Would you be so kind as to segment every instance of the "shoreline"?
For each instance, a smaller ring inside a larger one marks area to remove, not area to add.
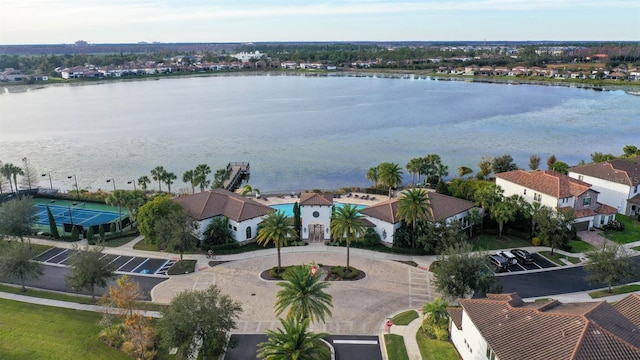
[[[427,70],[379,69],[350,69],[333,71],[281,70],[262,69],[258,70],[223,71],[198,73],[180,73],[134,76],[122,78],[111,78],[71,80],[57,80],[32,84],[14,83],[2,83],[2,90],[0,94],[6,94],[19,93],[51,87],[70,86],[98,85],[121,82],[150,81],[204,77],[232,76],[297,76],[320,77],[379,77],[403,79],[407,77],[423,77],[427,80],[442,81],[462,81],[475,83],[515,85],[561,86],[563,87],[589,89],[596,91],[623,91],[629,95],[640,96],[640,82],[635,83],[627,82],[621,84],[617,81],[602,81],[598,83],[585,82],[579,79],[546,79],[507,77],[455,75],[443,74],[435,74]]]

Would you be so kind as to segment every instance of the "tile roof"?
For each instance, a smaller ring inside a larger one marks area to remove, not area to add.
[[[427,192],[427,200],[432,206],[430,210],[430,220],[441,221],[445,220],[450,217],[475,207],[475,203],[465,200],[433,192]],[[397,211],[399,198],[394,198],[360,210],[362,214],[382,220],[389,223],[396,223],[401,220],[397,217]]]
[[[559,199],[574,196],[578,196],[590,189],[591,184],[572,178],[568,176],[552,170],[527,172],[522,170],[516,170],[495,174],[496,178],[500,178],[505,180],[528,188],[541,193],[552,196]]]
[[[524,303],[517,294],[502,294],[498,296],[488,295],[488,299],[458,299],[464,311],[465,315],[469,317],[493,350],[499,359],[526,359],[530,360],[545,359],[567,360],[606,359],[640,359],[640,328],[629,318],[625,317],[625,313],[640,314],[640,298],[628,300],[628,298],[621,300],[622,305],[615,307],[603,301],[587,303],[573,303],[563,304],[557,301],[549,301],[538,306],[534,303]]]
[[[616,159],[604,162],[587,164],[570,168],[569,171],[572,172],[626,185],[633,186],[640,184],[640,156],[635,158],[625,159]]]
[[[299,201],[300,206],[307,205],[312,206],[310,205],[323,206],[333,206],[333,194],[308,193],[302,193],[300,197],[300,203]]]
[[[625,316],[638,327],[640,327],[640,294],[633,293],[617,302],[613,305],[619,312]]]
[[[207,191],[185,196],[182,196],[172,199],[185,209],[191,217],[198,221],[218,216],[225,216],[234,221],[239,222],[250,219],[263,216],[275,210],[268,206],[226,190],[220,189],[215,190]]]
[[[462,329],[462,319],[463,309],[460,307],[448,307],[447,310],[448,313],[450,318],[455,326],[460,330]]]

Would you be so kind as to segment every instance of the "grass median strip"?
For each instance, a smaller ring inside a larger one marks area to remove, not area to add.
[[[429,338],[422,330],[418,330],[416,336],[416,340],[423,360],[458,360],[459,358],[455,349],[451,342],[438,340]]]
[[[407,325],[419,317],[419,314],[414,310],[410,310],[403,312],[396,315],[392,318],[392,321],[393,325]]]
[[[606,290],[601,290],[589,292],[589,296],[594,299],[615,295],[622,294],[630,293],[640,291],[640,284],[630,284],[622,286],[613,288],[611,294]]]
[[[387,353],[389,359],[400,360],[409,360],[403,337],[399,335],[395,334],[385,334],[384,336]]]

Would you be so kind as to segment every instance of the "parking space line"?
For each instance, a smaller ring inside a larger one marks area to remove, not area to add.
[[[535,262],[531,263],[535,265],[540,269],[543,269],[543,267],[542,267],[536,263]]]
[[[63,250],[62,252],[58,253],[55,255],[43,261],[46,262],[50,262],[50,260],[58,256],[67,252],[69,252],[69,250],[67,249]]]
[[[146,258],[145,260],[136,267],[129,272],[134,273],[135,273],[137,269],[141,267],[143,265],[148,261],[150,260],[150,258]]]
[[[120,271],[118,270],[125,266],[130,262],[134,260],[135,259],[137,258],[135,257],[133,257],[124,264],[114,271]]]
[[[170,260],[166,260],[153,274],[158,274],[158,271],[162,270],[167,264]]]
[[[107,266],[113,263],[114,262],[121,257],[121,255],[117,255],[116,258],[115,258],[110,262],[109,263],[108,265],[107,263]],[[106,253],[105,256],[107,255]]]

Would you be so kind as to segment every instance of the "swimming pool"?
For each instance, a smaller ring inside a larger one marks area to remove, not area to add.
[[[280,211],[284,212],[287,217],[293,217],[293,203],[287,203],[285,204],[281,204],[273,205],[269,206],[271,207],[279,211]],[[356,206],[356,208],[360,210],[366,208],[367,206],[365,205],[351,204]],[[336,206],[343,206],[346,204],[338,202],[334,202],[335,207]]]

